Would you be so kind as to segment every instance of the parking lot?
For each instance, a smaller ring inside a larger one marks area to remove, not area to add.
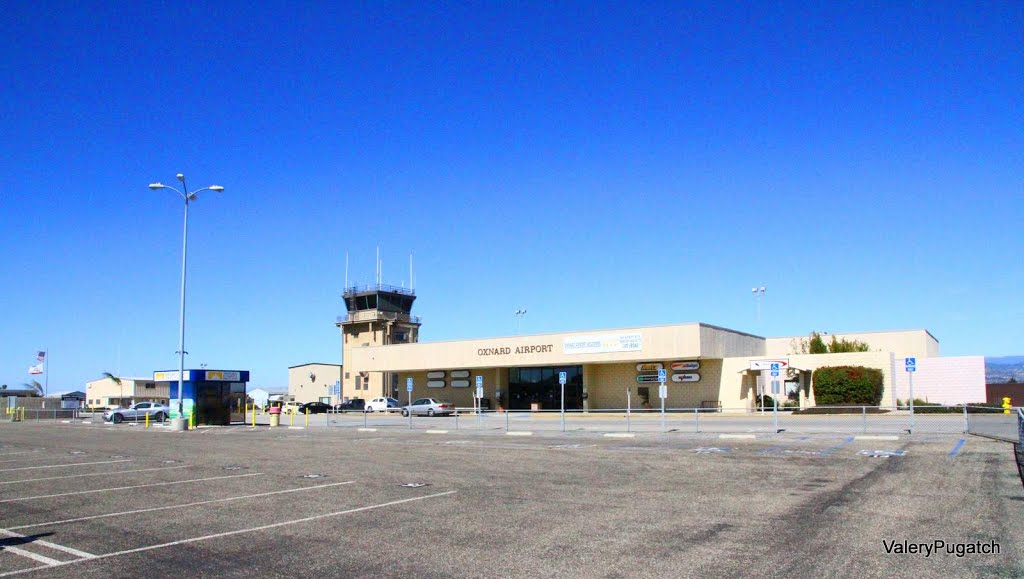
[[[398,427],[300,429],[234,426],[179,433],[132,424],[0,423],[0,574],[54,577],[158,575],[221,576],[282,575],[464,577],[544,577],[817,576],[918,577],[1022,576],[1024,494],[1009,443],[945,433],[864,437],[833,433],[731,434],[643,431],[628,439],[585,431],[540,431],[531,436],[509,436],[501,428],[408,430]],[[936,541],[955,543],[996,542],[1001,552],[989,555],[903,555],[887,553],[885,543]]]

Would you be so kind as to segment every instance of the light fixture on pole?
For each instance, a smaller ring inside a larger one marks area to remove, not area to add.
[[[766,286],[761,286],[752,288],[752,294],[755,296],[757,304],[757,320],[759,324],[761,320],[761,297],[765,294],[766,290]]]
[[[527,309],[517,309],[513,314],[517,316],[516,331],[517,336],[520,332],[520,322],[523,316],[527,313]]]
[[[183,427],[184,423],[183,412],[183,399],[184,357],[187,352],[184,350],[185,321],[186,273],[187,253],[188,207],[190,202],[197,200],[197,195],[204,191],[222,192],[225,188],[216,184],[197,190],[189,192],[186,183],[184,175],[179,173],[175,176],[182,183],[182,190],[158,182],[149,184],[150,190],[169,189],[179,194],[184,201],[184,212],[181,279],[179,321],[179,351],[178,394],[178,415],[175,429]]]

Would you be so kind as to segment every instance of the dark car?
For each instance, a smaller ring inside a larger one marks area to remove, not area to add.
[[[364,411],[365,405],[365,400],[360,398],[355,398],[342,402],[341,404],[335,405],[334,409],[338,412],[360,412]]]
[[[326,413],[331,410],[331,406],[323,402],[315,401],[317,402],[310,402],[302,405],[299,411],[304,414],[309,414]]]

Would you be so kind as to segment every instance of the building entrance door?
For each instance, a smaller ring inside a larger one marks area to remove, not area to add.
[[[508,391],[509,397],[509,410],[529,410],[533,404],[539,404],[541,410],[556,410],[560,408],[561,388],[559,381],[559,372],[566,371],[567,379],[565,387],[565,410],[581,410],[583,406],[583,389],[582,366],[563,366],[559,367],[542,367],[510,368],[509,373]]]

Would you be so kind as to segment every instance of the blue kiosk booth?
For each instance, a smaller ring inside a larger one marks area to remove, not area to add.
[[[229,370],[187,369],[184,373],[182,386],[183,390],[182,410],[186,419],[195,414],[195,425],[224,425],[244,421],[244,412],[246,397],[246,387],[249,380],[249,371]],[[178,417],[178,371],[154,371],[154,382],[168,382],[170,415],[172,419]]]

